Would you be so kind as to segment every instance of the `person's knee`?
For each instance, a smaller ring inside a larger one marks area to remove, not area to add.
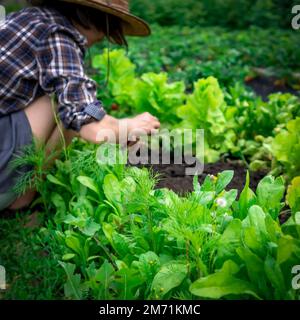
[[[31,204],[36,194],[36,191],[29,191],[24,195],[17,199],[9,208],[9,209],[13,210],[17,210],[26,208],[27,207]]]

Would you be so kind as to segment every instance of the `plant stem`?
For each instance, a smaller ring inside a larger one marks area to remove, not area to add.
[[[115,269],[116,270],[118,270],[118,268],[112,256],[105,246],[103,246],[99,240],[94,236],[93,238],[96,242],[99,247],[103,250],[108,257],[110,261]]]

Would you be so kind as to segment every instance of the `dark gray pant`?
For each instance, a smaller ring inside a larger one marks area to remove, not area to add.
[[[9,165],[10,161],[13,159],[14,155],[20,155],[24,146],[32,144],[33,138],[31,128],[27,117],[24,111],[21,111],[12,113],[4,116],[0,114],[0,131],[1,135],[0,142],[0,211],[8,207],[17,199],[17,195],[12,191],[17,179],[29,168],[21,168],[16,171],[11,169]]]

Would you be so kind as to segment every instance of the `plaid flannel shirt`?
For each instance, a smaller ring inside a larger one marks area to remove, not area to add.
[[[10,15],[0,27],[0,117],[25,108],[37,98],[46,94],[50,95],[55,93],[58,101],[58,113],[65,127],[69,129],[79,131],[83,125],[103,118],[106,114],[101,102],[96,99],[96,83],[87,76],[84,71],[84,58],[87,41],[68,20],[57,11],[51,9],[32,7]]]

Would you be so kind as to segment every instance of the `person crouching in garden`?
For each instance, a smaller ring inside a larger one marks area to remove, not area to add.
[[[146,22],[130,14],[127,0],[40,0],[28,1],[31,6],[8,16],[5,22],[0,27],[0,126],[1,130],[0,151],[0,211],[6,209],[15,210],[29,206],[35,195],[35,190],[30,190],[20,197],[12,191],[15,181],[22,172],[11,170],[9,164],[16,154],[20,153],[24,146],[32,144],[33,140],[44,143],[49,153],[60,148],[60,134],[62,130],[66,143],[71,142],[73,137],[78,136],[87,141],[98,144],[97,135],[101,130],[112,130],[118,136],[120,126],[125,125],[127,132],[137,129],[148,133],[160,127],[159,120],[147,112],[136,117],[118,120],[106,114],[104,106],[96,97],[96,83],[86,75],[84,68],[84,59],[87,48],[106,38],[111,42],[123,46],[127,46],[126,36],[149,36],[150,29]],[[57,104],[53,107],[51,96],[55,96]],[[57,117],[62,124],[57,122]]]

